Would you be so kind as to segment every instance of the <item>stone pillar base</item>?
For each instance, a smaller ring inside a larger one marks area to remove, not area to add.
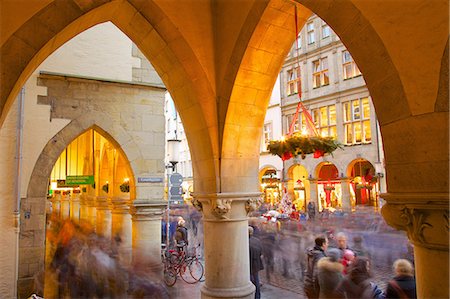
[[[247,284],[241,287],[222,289],[224,288],[208,288],[205,284],[201,290],[201,298],[204,299],[227,298],[237,298],[254,299],[255,287],[252,283]]]

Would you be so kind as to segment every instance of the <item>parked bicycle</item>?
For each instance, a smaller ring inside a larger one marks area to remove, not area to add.
[[[191,253],[187,253],[187,248],[178,250],[174,249],[164,249],[162,253],[162,260],[164,267],[164,281],[166,285],[170,287],[174,285],[176,282],[178,275],[182,278],[182,280],[189,284],[193,284],[199,282],[202,278],[204,274],[204,268],[196,252],[197,247],[194,247]]]

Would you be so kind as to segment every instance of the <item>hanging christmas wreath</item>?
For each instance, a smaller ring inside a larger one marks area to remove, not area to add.
[[[305,159],[306,155],[310,154],[314,154],[314,158],[318,158],[327,154],[332,154],[335,150],[339,148],[343,149],[343,145],[338,141],[332,137],[306,136],[298,134],[293,134],[293,135],[284,139],[285,140],[270,141],[267,148],[269,152],[273,155],[278,155],[283,161],[300,155],[302,159]]]

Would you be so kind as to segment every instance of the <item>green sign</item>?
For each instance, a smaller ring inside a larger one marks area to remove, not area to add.
[[[82,176],[68,176],[67,175],[65,184],[70,186],[75,185],[89,185],[94,184],[94,176],[88,175],[84,175]]]

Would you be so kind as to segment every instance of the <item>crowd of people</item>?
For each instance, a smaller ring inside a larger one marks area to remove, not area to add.
[[[47,256],[49,261],[44,272],[37,276],[35,281],[37,295],[44,296],[44,286],[46,297],[53,298],[149,298],[169,299],[168,291],[163,283],[157,268],[152,266],[160,264],[160,261],[149,261],[147,257],[145,259],[138,256],[133,256],[133,261],[129,262],[121,256],[121,239],[119,235],[109,238],[96,234],[93,227],[87,222],[76,223],[68,219],[61,220],[53,216],[47,225]],[[43,283],[45,277],[45,287]]]
[[[396,276],[388,282],[386,290],[382,290],[371,278],[371,261],[367,256],[359,255],[347,246],[347,236],[343,233],[338,233],[336,237],[337,244],[333,247],[329,247],[329,242],[326,236],[319,236],[315,238],[315,245],[308,253],[309,258],[305,278],[304,290],[308,298],[357,298],[366,299],[373,298],[377,299],[392,298],[416,298],[416,290],[413,267],[411,262],[405,259],[398,259],[394,262],[393,267]]]

